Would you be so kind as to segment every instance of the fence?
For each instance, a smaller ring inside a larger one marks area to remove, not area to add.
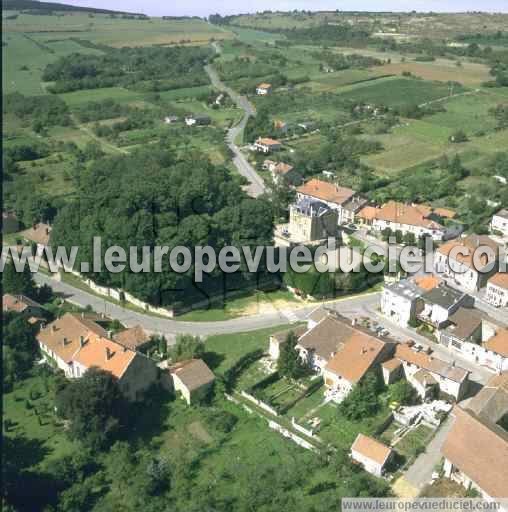
[[[302,447],[309,450],[318,451],[316,447],[307,441],[283,427],[275,421],[269,420],[268,424],[270,428],[279,432],[285,437],[290,439],[297,444]]]
[[[262,409],[266,411],[275,416],[278,416],[278,412],[273,408],[264,402],[261,401],[256,398],[248,393],[244,391],[241,391],[241,396],[252,402]]]

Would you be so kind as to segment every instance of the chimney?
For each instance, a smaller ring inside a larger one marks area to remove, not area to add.
[[[68,341],[68,340],[65,336],[62,341],[62,345],[65,347]]]
[[[367,350],[364,346],[361,350],[361,355],[365,355],[363,354],[367,353]]]
[[[81,348],[84,347],[85,343],[85,339],[83,335],[81,335],[79,339],[80,343],[80,346]]]
[[[106,361],[110,360],[113,356],[113,354],[109,347],[106,347],[105,350],[106,357]]]
[[[113,339],[113,332],[112,330],[108,330],[107,332],[107,336],[109,339]]]
[[[357,321],[356,316],[354,319],[353,317],[351,324],[353,327],[355,326]]]
[[[83,320],[85,316],[84,312],[81,312],[81,317]]]
[[[56,332],[57,328],[55,324],[53,323],[51,326],[51,328],[52,332]]]

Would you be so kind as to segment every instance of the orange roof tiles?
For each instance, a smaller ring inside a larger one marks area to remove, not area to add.
[[[260,83],[257,87],[257,88],[264,89],[268,89],[272,87],[270,83]]]
[[[108,339],[106,331],[94,322],[76,314],[68,313],[41,329],[37,337],[39,343],[43,344],[59,358],[68,363],[75,361],[88,368],[95,366],[110,372],[117,377],[120,378],[136,355],[134,351],[123,347],[118,343]]]
[[[401,360],[415,365],[420,368],[457,382],[461,382],[467,378],[469,372],[461,367],[455,366],[440,359],[438,359],[426,353],[426,352],[414,350],[408,343],[401,343],[396,345],[395,357]]]
[[[508,329],[500,329],[495,335],[495,336],[484,342],[484,346],[486,349],[501,355],[508,358]]]
[[[356,438],[351,448],[352,451],[355,451],[381,465],[384,465],[392,451],[389,447],[378,441],[370,437],[360,433]]]
[[[357,215],[361,218],[367,220],[374,220],[376,217],[376,213],[377,215],[378,208],[371,206],[366,206],[360,210]]]
[[[491,497],[498,498],[506,497],[508,486],[508,441],[508,434],[501,427],[481,419],[470,412],[456,406],[453,410],[454,422],[442,448],[442,454],[455,466]]]
[[[475,250],[481,246],[486,246],[491,248],[496,254],[499,250],[499,245],[492,239],[485,235],[471,235],[467,237],[459,240],[453,240],[445,243],[436,250],[441,254],[449,257],[452,250],[459,247],[469,254],[464,255],[458,253],[454,259],[465,266],[474,267],[473,260]],[[488,263],[487,254],[483,254],[485,266]]]
[[[344,342],[344,344],[330,360],[326,366],[325,369],[342,377],[352,383],[358,383],[361,379],[374,364],[385,347],[387,345],[382,341],[359,331],[355,331]]]
[[[120,345],[120,344],[103,337],[92,335],[85,345],[78,350],[73,359],[87,368],[95,366],[109,372],[118,378],[121,378],[125,371],[136,355],[135,352]]]
[[[498,272],[493,276],[489,279],[488,283],[489,283],[495,286],[508,290],[508,273],[504,273]]]
[[[402,364],[401,361],[395,358],[393,358],[389,360],[382,363],[382,367],[386,369],[391,372],[401,367]]]
[[[256,142],[259,144],[262,144],[268,146],[277,145],[281,145],[281,142],[277,140],[270,138],[264,137],[266,138],[258,138]]]
[[[414,279],[415,284],[420,288],[426,291],[429,291],[439,286],[441,280],[437,276],[431,275],[422,275],[420,276],[416,276]]]
[[[332,183],[327,182],[316,179],[312,179],[303,185],[297,188],[298,193],[333,203],[338,204],[346,203],[355,193],[351,188],[341,187]]]

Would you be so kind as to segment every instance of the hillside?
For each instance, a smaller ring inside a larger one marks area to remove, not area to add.
[[[41,14],[47,14],[56,11],[64,11],[85,12],[103,14],[127,14],[144,17],[146,15],[139,13],[131,13],[123,11],[116,11],[103,9],[99,9],[94,7],[82,7],[64,4],[49,2],[42,2],[34,0],[2,0],[2,6],[3,10],[28,10],[32,11],[32,15],[36,11],[40,11]]]

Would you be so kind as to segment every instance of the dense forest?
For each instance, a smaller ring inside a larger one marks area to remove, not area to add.
[[[85,89],[120,86],[146,91],[159,91],[207,84],[209,81],[203,67],[212,54],[212,49],[203,47],[147,47],[145,48],[111,48],[102,55],[71,54],[63,57],[52,63],[48,64],[43,73],[43,80],[56,83],[47,89],[51,92],[59,93]]]
[[[248,198],[241,190],[237,181],[226,168],[213,166],[204,156],[190,152],[179,159],[161,145],[127,156],[99,158],[80,173],[78,197],[61,210],[55,221],[52,236],[52,245],[80,246],[79,261],[91,261],[92,240],[93,236],[102,236],[104,250],[111,245],[119,245],[128,251],[130,246],[147,246],[151,248],[156,245],[192,247],[210,245],[219,249],[226,245],[269,245],[272,237],[272,220],[269,206],[265,201]],[[187,274],[175,274],[164,265],[161,274],[122,272],[118,274],[103,272],[92,276],[98,283],[120,287],[153,304],[174,305],[207,299],[208,294],[222,292],[223,275],[215,274],[205,281],[200,290],[192,280],[193,267]],[[239,275],[227,277],[232,282],[237,281],[237,285],[248,286]],[[252,280],[257,276],[247,276]]]

